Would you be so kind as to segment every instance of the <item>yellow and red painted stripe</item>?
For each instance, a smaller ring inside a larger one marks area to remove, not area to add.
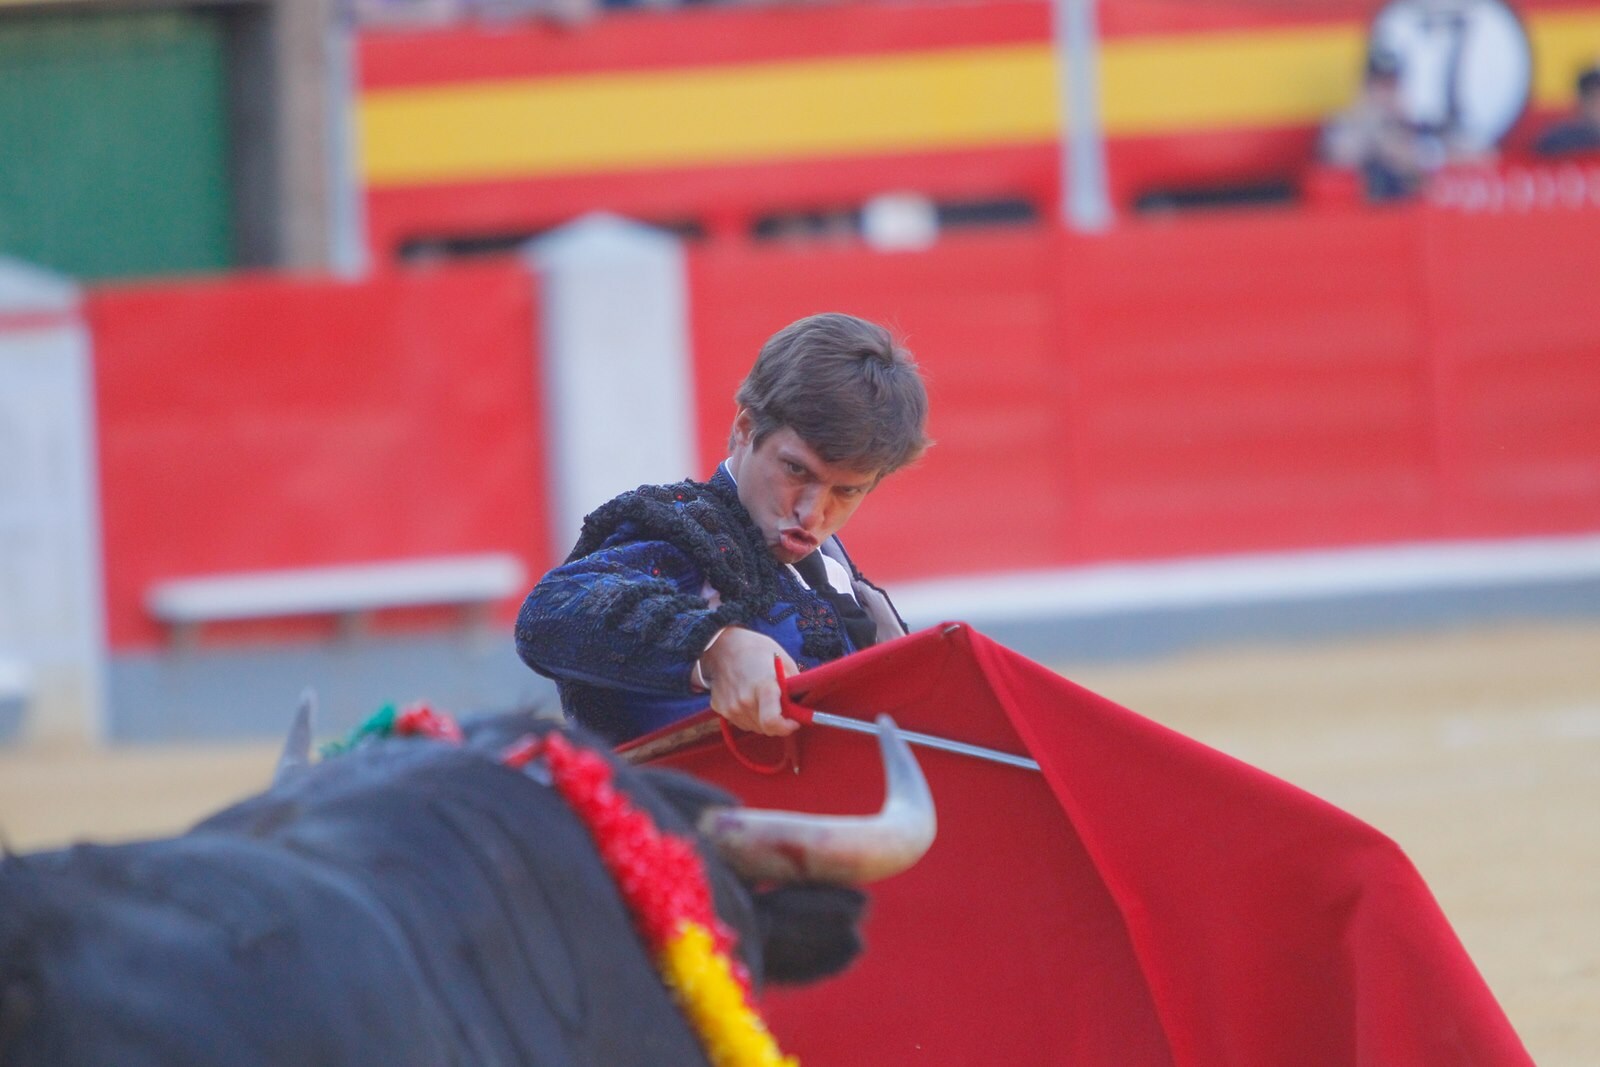
[[[600,26],[566,50],[544,39],[552,30],[531,31],[546,48],[515,47],[516,35],[485,36],[481,58],[462,47],[440,47],[405,85],[394,60],[374,70],[361,95],[362,172],[375,187],[905,152],[979,149],[1054,139],[1059,128],[1054,61],[1040,4],[948,9],[921,25],[934,12],[911,9],[897,43],[892,22],[871,11],[861,34],[842,33],[825,54],[797,54],[820,25],[813,10],[796,28],[778,12],[741,13],[737,34],[699,36],[694,21],[716,13],[690,13],[679,27],[658,16],[655,29],[701,42],[687,55],[633,41],[608,49]],[[1108,137],[1312,123],[1350,99],[1366,32],[1361,22],[1277,25],[1107,37],[1102,54],[1102,106]],[[1571,97],[1571,72],[1600,51],[1600,6],[1529,11],[1526,17],[1535,52],[1535,106],[1557,106]],[[832,11],[835,26],[870,12]]]
[[[1048,5],[1040,0],[1000,0],[989,5],[879,5],[645,12],[614,16],[571,32],[538,25],[367,35],[363,40],[359,117],[361,164],[373,244],[387,250],[412,235],[532,230],[601,206],[653,219],[691,218],[736,230],[762,209],[849,204],[886,189],[913,186],[933,194],[1021,195],[1047,203],[1055,186],[1060,119]],[[1157,0],[1123,0],[1103,8],[1100,96],[1115,198],[1124,200],[1147,188],[1291,173],[1309,157],[1315,125],[1354,95],[1371,4],[1336,0],[1309,13],[1256,3],[1203,9]],[[1522,9],[1534,52],[1533,113],[1546,114],[1569,103],[1573,73],[1600,52],[1600,4],[1593,0],[1541,0]]]

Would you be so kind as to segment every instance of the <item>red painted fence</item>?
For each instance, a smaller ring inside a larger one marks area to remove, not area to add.
[[[508,263],[396,274],[362,284],[259,278],[99,291],[90,300],[97,382],[108,629],[113,648],[153,644],[161,637],[142,605],[149,584],[165,578],[503,550],[541,566],[550,557],[544,501],[543,431],[534,349],[535,291],[527,271]]]
[[[1600,529],[1600,328],[1591,287],[1600,270],[1600,210],[1486,217],[1420,209],[1263,213],[1124,226],[1108,237],[1085,239],[1038,232],[952,238],[926,253],[893,257],[859,250],[778,251],[708,248],[693,258],[694,331],[699,351],[703,455],[720,450],[737,379],[771,325],[827,307],[897,324],[929,372],[937,444],[920,468],[890,479],[852,523],[851,546],[869,572],[886,578],[1103,560]]]
[[[1600,272],[1600,208],[1478,216],[1422,205],[1391,210],[1256,213],[1131,224],[1096,239],[1038,229],[949,237],[927,253],[881,254],[859,247],[696,247],[689,258],[702,476],[723,452],[735,386],[764,338],[780,324],[820,309],[853,311],[896,325],[929,372],[936,446],[920,466],[889,479],[852,523],[849,543],[869,573],[886,579],[1212,553],[1600,530],[1600,322],[1591,290]],[[549,544],[533,281],[517,262],[400,271],[359,285],[260,278],[96,292],[90,302],[97,370],[109,628],[114,648],[151,644],[159,637],[142,606],[150,582],[174,576],[498,550],[519,554],[537,574],[567,548]]]

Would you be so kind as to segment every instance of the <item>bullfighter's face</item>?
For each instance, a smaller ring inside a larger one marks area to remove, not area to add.
[[[794,430],[781,427],[755,446],[753,421],[747,412],[741,412],[735,423],[729,469],[737,483],[739,499],[764,536],[769,549],[779,562],[789,564],[804,558],[844,526],[879,479],[878,471],[863,472],[825,462]]]

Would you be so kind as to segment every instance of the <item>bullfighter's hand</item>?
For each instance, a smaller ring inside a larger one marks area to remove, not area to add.
[[[788,652],[770,637],[740,627],[728,627],[700,659],[701,674],[710,688],[712,709],[734,725],[749,731],[778,736],[789,735],[800,725],[782,715],[782,692],[774,670],[774,656],[782,663],[786,676],[799,672]]]

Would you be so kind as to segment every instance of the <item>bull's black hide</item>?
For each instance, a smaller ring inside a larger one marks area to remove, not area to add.
[[[174,838],[119,846],[85,846],[0,860],[0,1063],[6,1067],[332,1065],[668,1065],[705,1063],[696,1038],[664,990],[584,829],[553,790],[503,766],[481,750],[408,740],[376,743],[318,765]],[[717,862],[709,862],[718,911],[738,935],[752,973],[800,981],[842,966],[858,949],[859,893],[808,886],[753,896]],[[619,780],[665,830],[689,834],[685,814],[714,798],[707,786],[618,766]]]

